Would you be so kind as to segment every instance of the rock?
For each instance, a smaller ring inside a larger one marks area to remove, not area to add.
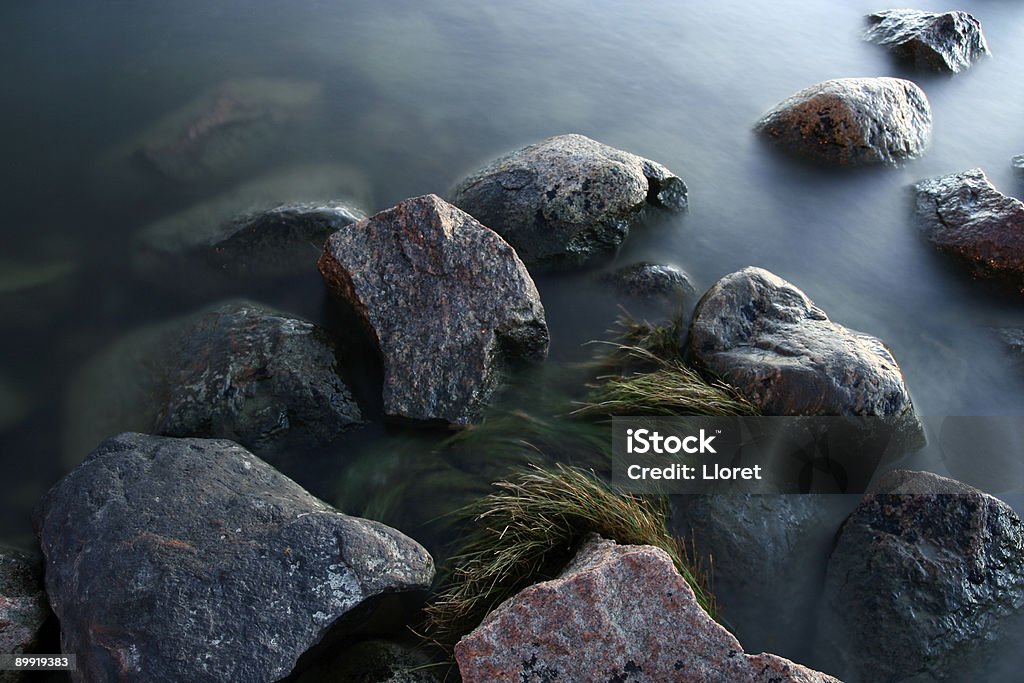
[[[599,280],[613,287],[620,293],[627,296],[646,298],[664,296],[670,297],[693,296],[696,292],[687,274],[676,266],[639,262],[601,275]]]
[[[334,658],[310,669],[297,678],[296,683],[437,683],[440,679],[432,672],[445,670],[443,666],[431,666],[431,662],[423,653],[393,642],[378,640],[364,641],[342,651]]]
[[[995,331],[1002,341],[1004,345],[1015,357],[1018,362],[1024,363],[1024,328],[1000,328]]]
[[[1024,175],[1024,154],[1020,155],[1017,155],[1012,158],[1012,166],[1015,170],[1019,176]]]
[[[387,415],[418,420],[444,420],[454,424],[466,424],[472,420],[497,385],[502,366],[510,362],[545,358],[548,346],[548,332],[538,292],[524,265],[505,241],[464,212],[433,195],[407,199],[392,208],[339,231],[329,238],[318,266],[330,291],[353,308],[378,341],[384,364],[383,402]]]
[[[867,681],[970,679],[983,669],[962,666],[990,646],[999,646],[1007,619],[1024,605],[1024,524],[1006,504],[960,482],[922,472],[896,471],[883,478],[854,511],[841,529],[828,569],[819,628],[819,648],[823,661],[833,662],[840,675]],[[1016,647],[1016,643],[1003,640],[1002,647]]]
[[[980,168],[922,181],[915,185],[917,219],[925,235],[934,246],[966,263],[974,275],[999,280],[1024,293],[1024,203],[995,189]]]
[[[333,232],[363,217],[363,213],[345,202],[368,195],[367,183],[359,173],[348,167],[333,165],[311,165],[295,167],[238,186],[212,199],[146,226],[134,238],[132,244],[132,269],[138,277],[168,288],[215,289],[240,279],[279,278],[311,271],[327,237]]]
[[[75,681],[112,680],[275,681],[290,673],[300,656],[340,627],[353,632],[383,601],[428,588],[434,573],[432,560],[423,548],[404,535],[377,522],[346,516],[324,503],[238,445],[226,440],[176,439],[128,433],[107,440],[46,495],[34,520],[46,563],[46,586],[52,607],[60,620],[62,651],[78,653]]]
[[[0,545],[0,655],[33,652],[43,626],[50,614],[43,589],[42,571],[37,562],[21,551]],[[0,672],[0,681],[14,680],[12,676],[4,677],[10,672]]]
[[[449,200],[506,239],[529,267],[579,265],[601,254],[613,251],[623,242],[632,226],[642,219],[648,205],[679,212],[687,208],[687,189],[685,183],[660,164],[597,142],[581,135],[572,134],[552,137],[497,159],[459,182],[450,194]]]
[[[455,655],[464,683],[503,681],[676,681],[683,682],[718,681],[742,682],[831,681],[835,679],[773,655],[746,656],[737,640],[698,606],[691,588],[677,572],[665,551],[649,546],[621,546],[592,535],[557,579],[530,586],[494,609],[479,627],[456,644]]]
[[[930,143],[932,123],[931,109],[924,92],[912,82],[894,78],[845,78],[822,82],[801,91],[777,105],[757,122],[754,128],[768,139],[789,151],[811,159],[835,165],[896,164],[901,161],[921,156]]]
[[[912,405],[901,371],[888,348],[879,339],[836,324],[798,288],[764,269],[749,267],[722,278],[707,291],[698,304],[690,328],[686,352],[702,372],[733,385],[766,415],[821,415],[898,417],[912,413]]]
[[[360,411],[337,370],[337,350],[325,331],[311,323],[284,315],[250,302],[233,301],[124,336],[89,362],[73,381],[68,402],[68,453],[76,459],[107,435],[128,429],[161,435],[229,438],[260,454],[273,455],[326,445],[361,422]]]
[[[870,26],[865,35],[866,40],[887,47],[899,57],[912,62],[919,68],[957,73],[965,70],[989,51],[980,23],[974,16],[962,11],[935,13],[909,9],[895,9],[870,14],[867,18]]]

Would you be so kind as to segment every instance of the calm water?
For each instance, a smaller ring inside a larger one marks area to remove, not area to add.
[[[873,2],[742,3],[565,1],[508,3],[336,2],[180,1],[173,3],[7,2],[0,11],[0,61],[6,65],[0,257],[5,282],[37,278],[43,284],[0,287],[0,467],[0,540],[30,543],[29,510],[70,464],[60,454],[68,381],[84,361],[125,331],[194,309],[203,302],[135,281],[127,264],[129,238],[143,225],[261,172],[296,163],[331,161],[357,168],[369,188],[368,210],[383,209],[410,195],[445,192],[462,174],[499,153],[557,133],[577,132],[660,161],[682,176],[690,187],[690,212],[634,232],[618,257],[624,263],[643,258],[674,262],[688,271],[701,291],[725,273],[752,264],[768,268],[803,288],[833,319],[887,340],[900,362],[918,408],[925,415],[1024,415],[1024,375],[992,339],[987,327],[1024,325],[1021,303],[971,280],[927,248],[910,219],[909,185],[920,179],[980,165],[1000,190],[1020,196],[1024,186],[1010,171],[1010,156],[1024,152],[1024,6],[1013,1],[972,3],[995,55],[958,77],[914,74],[892,62],[883,50],[860,40],[863,14],[880,6]],[[324,107],[278,140],[258,168],[247,168],[185,196],[133,194],[101,165],[108,151],[218,82],[247,77],[298,79],[323,84]],[[803,87],[828,78],[880,75],[910,76],[926,90],[934,111],[934,142],[926,157],[897,169],[830,171],[793,162],[760,144],[750,126],[770,106]],[[582,275],[540,278],[557,362],[583,358],[582,342],[602,335],[615,315]],[[313,270],[287,290],[253,291],[252,296],[315,320],[324,319],[323,292]],[[298,466],[288,472],[297,479],[317,479]],[[921,9],[946,9],[946,3],[918,2]]]

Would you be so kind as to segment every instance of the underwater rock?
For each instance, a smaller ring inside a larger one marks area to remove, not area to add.
[[[700,370],[735,387],[766,415],[873,416],[892,418],[912,414],[912,405],[901,371],[888,348],[879,339],[836,324],[799,289],[765,269],[749,267],[723,277],[706,292],[698,304],[690,328],[686,352]]]
[[[600,275],[600,281],[611,286],[618,292],[626,296],[643,298],[660,297],[693,296],[696,292],[687,274],[676,266],[640,262]]]
[[[434,671],[444,671],[444,667],[431,666],[431,662],[424,653],[397,643],[381,640],[368,640],[356,644],[343,650],[333,657],[312,667],[296,678],[295,683],[436,683],[440,680]]]
[[[433,560],[417,542],[382,524],[341,514],[235,443],[225,440],[177,439],[127,433],[107,440],[47,493],[34,521],[46,562],[46,587],[51,604],[60,621],[62,650],[79,656],[72,680],[276,681],[289,673],[303,653],[329,635],[342,617],[360,609],[361,619],[347,619],[341,628],[355,630],[387,597],[399,609],[402,595],[427,589],[434,575]]]
[[[664,681],[797,682],[834,683],[832,678],[771,654],[746,655],[736,638],[716,622],[697,604],[694,593],[663,550],[649,546],[623,546],[591,535],[564,571],[555,579],[530,586],[492,610],[479,627],[456,644],[455,655],[464,683],[531,680],[587,681],[600,680],[651,682]]]
[[[1024,154],[1014,156],[1011,161],[1012,166],[1015,170],[1019,176],[1024,176]]]
[[[930,144],[932,125],[931,109],[924,92],[912,82],[894,78],[848,78],[825,81],[804,89],[777,105],[756,123],[755,129],[771,141],[793,153],[826,163],[838,165],[895,164],[921,155]]]
[[[0,546],[0,654],[19,654],[33,651],[42,628],[50,613],[44,592],[42,570],[36,561],[21,551],[5,546]],[[16,680],[11,672],[0,672],[0,682]]]
[[[865,681],[968,679],[980,669],[962,666],[991,647],[1016,647],[1016,640],[1007,642],[1003,628],[1009,618],[1024,606],[1024,524],[1007,504],[960,482],[924,472],[893,471],[876,484],[843,525],[829,563],[819,625],[819,653],[821,660],[833,663],[838,674]]]
[[[337,350],[325,331],[311,323],[282,314],[250,302],[233,301],[126,335],[89,362],[73,381],[68,403],[68,453],[76,459],[106,436],[128,430],[173,436],[229,438],[264,456],[325,445],[362,421],[359,409],[337,371]]]
[[[450,201],[499,234],[510,243],[528,266],[572,266],[581,264],[600,254],[611,252],[623,242],[632,226],[642,219],[645,210],[649,205],[678,212],[687,208],[687,189],[684,182],[663,166],[647,159],[608,146],[581,135],[571,134],[552,137],[501,157],[459,182],[449,195]]]
[[[974,275],[996,279],[1024,292],[1024,203],[997,190],[987,178],[982,170],[977,168],[919,182],[915,186],[917,219],[928,240],[941,251],[950,254],[967,263]]]
[[[377,339],[384,363],[384,405],[387,415],[418,420],[443,420],[455,424],[468,424],[478,413],[498,383],[503,366],[510,362],[544,359],[549,340],[544,311],[534,282],[513,249],[499,236],[462,211],[431,194],[402,201],[394,207],[341,230],[329,238],[319,263],[320,271],[332,294],[352,307]]]
[[[989,51],[980,23],[974,16],[962,11],[935,13],[909,9],[893,9],[870,14],[867,18],[870,25],[864,36],[866,40],[887,47],[900,58],[910,61],[920,68],[957,73],[965,70]]]
[[[363,213],[348,202],[367,200],[368,184],[359,172],[344,166],[322,164],[293,167],[240,185],[214,198],[145,226],[132,241],[132,267],[136,277],[172,289],[221,289],[233,281],[286,277],[311,271],[327,237],[336,230],[363,217]]]

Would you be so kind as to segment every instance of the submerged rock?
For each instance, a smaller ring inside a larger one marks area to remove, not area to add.
[[[632,226],[640,220],[648,205],[679,212],[687,208],[687,189],[684,182],[663,166],[647,159],[610,147],[581,135],[573,134],[552,137],[497,159],[459,182],[450,194],[450,201],[505,238],[529,267],[579,265],[600,254],[611,252],[623,242]]]
[[[1017,155],[1013,157],[1011,162],[1012,166],[1015,170],[1019,176],[1024,176],[1024,154],[1020,155]]]
[[[548,332],[540,299],[531,277],[513,249],[496,234],[465,213],[432,194],[405,200],[392,208],[339,231],[329,238],[318,266],[331,293],[352,307],[376,337],[384,362],[384,408],[388,415],[419,420],[441,420],[464,425],[474,418],[497,385],[503,365],[515,361],[544,359],[548,346]]]
[[[337,350],[325,331],[317,326],[249,302],[234,301],[124,336],[87,364],[74,380],[69,400],[68,451],[76,458],[107,435],[129,429],[162,435],[230,438],[261,454],[273,455],[290,449],[299,450],[328,444],[361,421],[359,409],[338,373]]]
[[[556,579],[530,586],[494,609],[479,627],[456,644],[455,657],[465,683],[501,681],[674,681],[786,682],[827,683],[836,679],[770,654],[745,655],[738,641],[699,607],[692,591],[664,551],[650,546],[623,546],[592,536],[584,543],[575,558]]]
[[[50,614],[43,588],[43,580],[41,568],[36,561],[21,551],[0,545],[0,655],[33,652],[43,626]],[[0,682],[17,680],[11,672],[0,672]]]
[[[819,628],[819,649],[822,660],[834,663],[838,674],[865,681],[968,679],[979,670],[970,661],[988,654],[987,647],[1016,647],[1004,631],[1009,618],[1024,607],[1024,524],[1007,504],[959,482],[923,472],[895,471],[883,478],[863,500],[843,525],[829,564]]]
[[[999,328],[996,332],[1008,350],[1013,353],[1019,363],[1024,363],[1024,328]]]
[[[865,34],[865,39],[889,48],[894,54],[913,63],[920,68],[935,70],[946,70],[956,73],[965,70],[989,51],[980,23],[974,16],[962,11],[935,13],[909,9],[894,9],[874,13],[867,16],[870,27]]]
[[[825,81],[804,89],[777,105],[757,122],[755,129],[770,140],[791,152],[819,161],[837,165],[893,164],[920,156],[930,144],[932,124],[930,105],[923,91],[912,82],[894,78],[848,78]]]
[[[836,324],[798,288],[766,270],[750,267],[723,277],[706,292],[698,304],[690,328],[686,352],[699,369],[734,386],[766,415],[817,415],[898,417],[912,413],[912,404],[901,371],[888,348],[879,339]]]
[[[1024,202],[997,191],[980,168],[922,181],[915,185],[917,219],[925,235],[934,246],[968,264],[974,275],[1000,280],[1024,292]]]
[[[225,440],[178,439],[124,434],[107,440],[44,497],[35,525],[46,561],[46,584],[50,602],[60,621],[62,651],[78,654],[74,681],[122,680],[275,681],[290,673],[301,655],[332,632],[342,618],[360,608],[364,619],[384,597],[427,589],[434,575],[432,560],[423,548],[404,535],[377,522],[346,516],[319,500],[240,446]],[[361,620],[345,620],[345,630],[358,630]]]
[[[368,188],[366,180],[354,169],[336,165],[310,165],[290,168],[238,186],[212,199],[146,226],[135,237],[132,244],[132,268],[137,277],[173,289],[215,288],[240,279],[278,278],[310,271],[320,254],[325,240],[331,233],[363,217],[362,212],[347,202],[366,199]]]
[[[639,262],[601,275],[599,280],[611,286],[621,294],[638,298],[693,296],[696,292],[687,274],[676,266]]]

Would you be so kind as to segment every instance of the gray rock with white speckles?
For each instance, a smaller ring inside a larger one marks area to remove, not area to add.
[[[973,15],[960,11],[936,13],[910,9],[893,9],[870,14],[867,18],[870,26],[865,35],[865,39],[888,48],[899,57],[911,61],[919,68],[957,73],[965,70],[989,51],[980,23]]]
[[[41,569],[37,561],[19,550],[0,545],[0,654],[18,654],[34,651],[41,630],[50,613],[43,590]],[[0,671],[0,683],[19,680],[18,674],[10,671]]]
[[[34,520],[46,562],[46,584],[50,602],[60,621],[63,651],[78,654],[74,681],[275,681],[290,673],[301,655],[334,631],[343,615],[345,633],[359,631],[360,620],[351,617],[358,610],[363,619],[386,597],[398,604],[400,595],[428,588],[434,573],[432,558],[419,544],[381,523],[345,516],[233,442],[222,440],[176,439],[129,433],[109,439],[47,493]]]

